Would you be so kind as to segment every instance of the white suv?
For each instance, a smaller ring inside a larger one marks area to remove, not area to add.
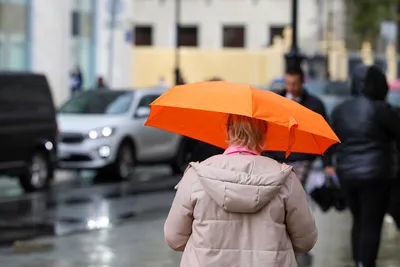
[[[130,90],[92,90],[81,93],[69,100],[60,108],[57,116],[60,134],[58,148],[58,168],[70,170],[95,169],[112,177],[127,179],[137,164],[145,164],[166,163],[170,165],[175,173],[181,173],[185,167],[186,152],[184,146],[185,140],[182,136],[169,132],[151,127],[145,127],[144,124],[150,112],[149,104],[166,91],[161,88],[151,88],[153,89]]]

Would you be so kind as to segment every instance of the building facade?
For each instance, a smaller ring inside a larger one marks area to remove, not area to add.
[[[48,79],[53,91],[53,97],[57,106],[70,97],[71,80],[70,73],[76,68],[80,68],[83,78],[83,88],[89,88],[95,85],[97,76],[103,76],[110,86],[127,87],[131,86],[131,63],[132,42],[125,37],[127,29],[131,30],[132,21],[130,9],[131,5],[130,0],[115,0],[119,7],[113,28],[110,24],[110,0],[0,0],[0,71],[30,71],[44,73]],[[107,67],[110,62],[113,66]],[[113,44],[109,45],[111,39]]]
[[[242,47],[248,49],[258,49],[270,45],[275,35],[281,34],[284,27],[290,25],[291,7],[291,0],[237,0],[233,1],[221,0],[184,0],[181,5],[181,44],[185,46],[196,46],[206,49],[219,49],[225,47]],[[175,7],[177,0],[133,0],[134,4],[135,40],[136,45],[151,45],[161,47],[173,47],[176,41],[175,34]],[[329,9],[333,10],[337,21],[341,21],[344,6],[342,0],[300,0],[299,4],[298,19],[299,39],[300,45],[305,52],[311,52],[316,49],[319,40],[324,37],[320,34],[326,30]],[[344,32],[340,22],[334,26],[335,35],[341,39]],[[333,5],[327,3],[336,2]]]

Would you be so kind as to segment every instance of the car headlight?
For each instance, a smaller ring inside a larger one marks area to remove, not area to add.
[[[116,130],[112,127],[102,127],[100,128],[99,128],[91,130],[88,132],[88,136],[89,138],[95,140],[93,139],[105,138],[111,136],[115,131]]]

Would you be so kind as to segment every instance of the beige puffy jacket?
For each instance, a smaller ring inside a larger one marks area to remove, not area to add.
[[[171,248],[178,251],[184,251],[180,267],[296,267],[295,252],[307,252],[311,250],[317,241],[317,228],[306,195],[302,186],[289,165],[279,163],[265,156],[238,155],[220,155],[212,157],[201,163],[191,163],[177,187],[177,192],[164,227],[165,239]]]

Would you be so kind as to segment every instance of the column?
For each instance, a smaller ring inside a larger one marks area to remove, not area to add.
[[[387,72],[387,78],[389,82],[395,81],[397,78],[397,54],[396,50],[395,45],[391,44],[387,46],[386,51]]]
[[[362,62],[367,65],[372,65],[374,62],[372,47],[370,42],[364,42],[362,45],[361,52],[360,50],[361,58]]]
[[[133,12],[133,8],[132,1],[128,0],[116,0],[116,9],[115,24],[113,29],[111,29],[110,1],[98,1],[96,9],[97,19],[96,25],[97,37],[97,56],[96,60],[97,66],[97,76],[103,76],[110,87],[115,88],[130,88],[132,85],[132,77],[133,73],[132,68],[133,63],[132,60],[133,47],[132,42],[128,37],[132,37],[133,24],[133,20],[132,16]],[[109,68],[109,64],[111,64],[111,68]]]
[[[33,71],[43,73],[46,75],[51,87],[54,101],[56,105],[59,105],[67,99],[70,95],[69,80],[70,63],[71,21],[71,0],[59,0],[55,1],[43,0],[32,0],[32,51],[32,67]]]

